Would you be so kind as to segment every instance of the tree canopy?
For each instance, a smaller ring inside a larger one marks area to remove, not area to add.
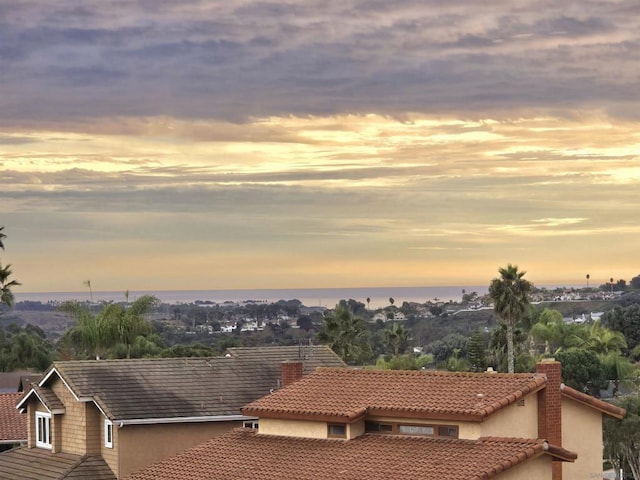
[[[21,285],[18,281],[11,279],[12,272],[10,263],[3,267],[0,261],[0,304],[4,304],[10,307],[14,305],[14,296],[12,290],[13,287]],[[5,226],[0,226],[0,249],[4,251],[4,240],[7,236],[3,232]]]
[[[493,279],[489,288],[489,294],[494,304],[494,311],[506,326],[507,342],[507,351],[508,369],[509,373],[514,373],[515,369],[514,365],[515,357],[513,338],[513,332],[515,327],[524,315],[529,304],[528,296],[532,290],[533,286],[530,282],[524,279],[525,271],[518,271],[518,267],[514,265],[508,264],[507,267],[499,269],[500,277]]]

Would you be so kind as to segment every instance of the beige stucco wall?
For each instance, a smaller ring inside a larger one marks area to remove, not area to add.
[[[259,423],[259,434],[264,434],[285,436],[313,438],[327,438],[327,422],[322,422],[299,420],[290,420],[280,419],[260,418]]]
[[[208,422],[186,423],[143,425],[127,425],[120,427],[114,421],[114,450],[119,451],[119,461],[116,469],[110,461],[106,461],[119,478],[125,478],[129,475],[151,464],[176,454],[188,448],[204,442],[214,436],[220,435],[234,428],[241,427],[243,422]],[[103,456],[105,451],[110,449],[103,449]]]
[[[479,434],[475,437],[460,436],[460,438],[474,438],[494,436],[501,437],[528,438],[538,438],[538,403],[537,394],[530,394],[524,398],[524,406],[520,406],[516,404],[512,404],[496,412],[479,425]]]
[[[602,436],[602,413],[563,396],[562,403],[562,427],[563,447],[578,454],[577,460],[573,463],[563,463],[563,480],[578,480],[598,478],[602,478],[603,441]]]
[[[506,471],[496,476],[496,480],[552,480],[552,470],[551,466],[552,462],[551,457],[547,455],[541,455],[533,459],[529,460]]]

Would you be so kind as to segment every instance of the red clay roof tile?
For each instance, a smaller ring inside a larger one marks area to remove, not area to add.
[[[563,384],[561,386],[561,393],[565,396],[591,407],[615,418],[622,419],[627,413],[625,409],[586,394],[572,388]]]
[[[241,480],[264,480],[276,478],[280,480],[319,480],[350,479],[385,480],[392,478],[419,478],[425,480],[461,480],[488,479],[516,465],[543,454],[562,459],[554,454],[543,440],[497,438],[473,440],[437,439],[436,438],[366,434],[350,441],[312,439],[272,436],[239,429],[204,443],[134,474],[128,480],[210,480],[214,479]],[[574,453],[564,451],[570,457],[576,458]]]
[[[361,415],[366,411],[370,414],[391,413],[397,416],[412,416],[419,415],[424,418],[465,418],[479,421],[498,410],[518,401],[522,397],[539,390],[547,384],[544,375],[421,371],[363,370],[343,368],[319,368],[318,370],[290,386],[249,404],[243,410],[244,414],[265,417],[284,417],[307,416],[342,418],[348,421]]]
[[[22,395],[21,391],[14,393],[4,393],[0,394],[0,443],[27,441],[27,415],[22,415],[16,408],[17,401]]]

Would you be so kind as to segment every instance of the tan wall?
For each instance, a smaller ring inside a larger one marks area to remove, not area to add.
[[[599,411],[581,404],[573,400],[562,397],[562,421],[563,447],[578,454],[577,460],[573,463],[563,463],[563,480],[580,480],[594,478],[602,478],[602,460],[603,456],[602,429],[602,415]]]
[[[151,464],[176,454],[188,448],[204,442],[214,436],[220,435],[234,428],[242,427],[242,422],[212,422],[142,425],[126,425],[120,428],[114,421],[114,447],[119,453],[119,462],[118,469],[113,468],[112,464],[107,462],[118,478],[125,478],[129,475]]]
[[[552,480],[552,472],[551,467],[552,461],[550,456],[546,455],[542,455],[527,461],[496,476],[496,480]],[[582,480],[589,480],[586,478]]]
[[[120,445],[119,434],[120,430],[114,422],[113,427],[113,437],[112,448],[105,447],[104,442],[104,417],[101,417],[99,430],[100,432],[100,453],[107,464],[116,475],[119,469],[118,456]]]
[[[259,423],[259,433],[264,434],[285,436],[313,438],[327,438],[327,422],[320,422],[300,420],[290,420],[280,419],[260,418]]]
[[[35,434],[35,412],[39,403],[32,399],[29,399],[27,406],[27,432],[28,436],[27,441],[27,446],[30,448],[35,448],[36,437]]]
[[[521,438],[538,438],[538,403],[537,394],[532,394],[524,397],[524,406],[520,406],[516,404],[512,404],[498,411],[487,418],[484,422],[480,424],[480,434],[476,437],[463,437],[461,434],[461,438],[475,438],[491,436]]]
[[[347,438],[350,439],[355,438],[365,433],[365,421],[366,420],[362,419],[358,421],[347,425]]]
[[[51,383],[51,389],[62,402],[65,406],[65,412],[61,417],[60,427],[61,429],[61,447],[59,451],[72,454],[83,455],[87,453],[86,420],[86,404],[77,401],[72,394],[60,379],[56,378]]]

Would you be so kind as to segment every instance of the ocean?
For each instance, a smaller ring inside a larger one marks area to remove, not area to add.
[[[384,287],[277,289],[217,290],[177,290],[129,291],[129,300],[132,301],[143,295],[154,295],[164,303],[171,304],[185,304],[200,301],[209,301],[215,303],[252,301],[270,303],[282,300],[299,300],[304,305],[310,307],[318,306],[332,308],[342,299],[352,299],[367,304],[366,298],[370,298],[369,308],[380,308],[390,305],[389,299],[393,297],[395,305],[401,306],[404,301],[423,303],[437,299],[441,301],[461,301],[463,289],[467,293],[475,292],[481,296],[487,293],[489,286],[441,286],[439,287]],[[14,291],[15,301],[61,302],[69,300],[104,302],[125,300],[124,292],[95,292],[91,294],[89,290],[78,292],[23,293]]]

